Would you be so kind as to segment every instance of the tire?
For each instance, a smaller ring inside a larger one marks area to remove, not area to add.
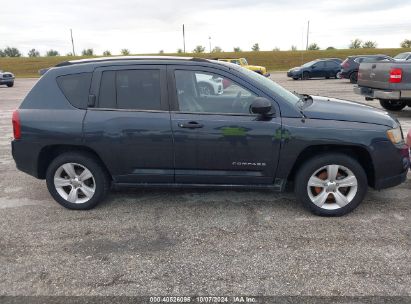
[[[310,76],[309,72],[303,72],[302,76],[301,77],[302,80],[307,80],[311,77]]]
[[[341,75],[341,72],[337,72],[334,77],[336,78],[334,79],[340,79],[341,77],[340,73]]]
[[[47,187],[51,195],[59,204],[68,209],[81,210],[87,210],[94,207],[106,197],[110,188],[110,178],[103,167],[91,154],[75,152],[67,152],[56,157],[50,164],[47,169],[46,176]],[[74,201],[69,201],[70,195],[73,193],[72,200]],[[83,172],[85,173],[84,179],[80,178]],[[55,181],[61,183],[60,186],[55,185]],[[87,169],[90,174],[86,172]]]
[[[366,173],[357,160],[343,154],[334,153],[320,155],[310,159],[304,164],[297,173],[295,183],[295,192],[298,200],[313,213],[322,216],[342,216],[354,210],[363,200],[367,191],[368,185]],[[352,186],[342,187],[340,184],[344,182],[344,178],[347,185],[350,181]],[[329,172],[337,177],[329,179]],[[309,186],[309,184],[318,186]],[[317,200],[317,204],[313,202]]]
[[[358,79],[358,72],[353,72],[352,74],[351,72],[349,79],[350,79],[350,83],[355,84],[357,83]]]
[[[9,83],[8,82],[7,87],[13,87],[14,86],[14,82],[13,83]]]
[[[298,80],[300,78],[296,77],[291,78],[294,80]]]
[[[214,90],[212,86],[206,83],[202,82],[198,84],[198,87],[200,95],[207,96],[215,95],[215,94]]]
[[[391,111],[400,111],[405,108],[407,104],[406,103],[405,101],[395,100],[380,100],[380,105],[385,109]]]

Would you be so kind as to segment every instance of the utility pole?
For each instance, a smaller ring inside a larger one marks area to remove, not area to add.
[[[308,50],[309,42],[309,35],[310,21],[308,21],[307,32],[307,37],[306,50]]]
[[[211,55],[211,50],[212,52],[211,47],[211,36],[209,36],[209,51]]]
[[[185,37],[185,28],[184,23],[182,28],[183,34],[183,52],[186,53]]]
[[[74,43],[72,29],[70,29],[71,39],[72,46],[72,50],[73,56],[76,56],[75,53]]]

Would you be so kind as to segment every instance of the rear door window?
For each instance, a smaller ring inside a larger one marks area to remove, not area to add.
[[[160,70],[120,70],[118,71],[107,71],[103,72],[100,85],[99,100],[98,106],[102,108],[130,109],[133,110],[161,110]]]
[[[56,77],[58,78],[56,80],[59,87],[67,99],[74,107],[83,109],[87,108],[89,94],[92,76],[92,73],[80,73],[78,74],[73,74]]]

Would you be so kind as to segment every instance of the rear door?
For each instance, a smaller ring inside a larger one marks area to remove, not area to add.
[[[249,112],[250,103],[258,96],[266,97],[259,91],[237,77],[220,70],[202,67],[170,66],[168,72],[171,101],[171,123],[174,137],[175,157],[175,179],[177,183],[204,184],[250,184],[269,185],[273,183],[279,155],[281,132],[281,119],[277,104],[273,101],[273,108],[277,114],[270,118],[263,119]],[[217,94],[207,95],[202,94],[200,89],[201,81],[207,78],[224,85],[223,90]]]
[[[173,145],[167,93],[166,67],[161,65],[138,65],[134,66],[119,66],[100,68],[96,69],[92,80],[91,97],[96,99],[95,107],[89,107],[84,122],[84,142],[99,155],[107,166],[117,183],[170,183],[174,181],[173,153]]]
[[[326,75],[325,63],[322,61],[318,61],[320,62],[316,62],[312,67],[312,69],[310,72],[310,76],[313,77],[325,77]]]

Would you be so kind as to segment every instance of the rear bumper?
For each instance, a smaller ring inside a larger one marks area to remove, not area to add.
[[[14,78],[9,78],[5,79],[0,79],[0,84],[9,84],[14,83]]]
[[[375,99],[397,100],[404,99],[411,99],[411,90],[402,90],[397,91],[383,90],[365,87],[358,86],[354,86],[353,90],[356,94],[363,95],[363,96]]]
[[[262,75],[268,78],[268,76],[269,78],[271,74],[269,73],[265,73],[267,74]]]
[[[17,169],[28,174],[37,178],[40,178],[38,168],[38,157],[40,153],[40,147],[36,145],[26,143],[22,140],[14,140],[11,142],[12,154],[13,158],[16,164]]]

